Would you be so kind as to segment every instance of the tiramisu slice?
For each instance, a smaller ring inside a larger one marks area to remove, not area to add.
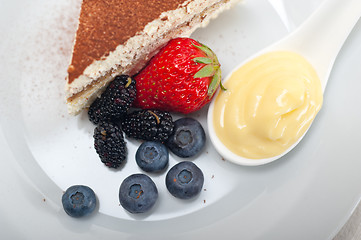
[[[99,96],[108,84],[116,75],[123,74],[132,75],[141,69],[156,52],[160,48],[171,39],[177,37],[188,37],[196,28],[205,26],[210,20],[240,0],[111,0],[83,0],[72,58],[68,71],[68,76],[66,84],[66,94],[69,114],[77,114],[92,103],[95,98]]]

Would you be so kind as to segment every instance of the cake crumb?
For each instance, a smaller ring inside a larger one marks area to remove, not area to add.
[[[75,67],[72,65],[69,66],[67,71],[69,72],[67,73],[73,73],[75,71]]]

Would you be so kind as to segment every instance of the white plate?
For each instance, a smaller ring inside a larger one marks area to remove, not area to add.
[[[361,114],[359,110],[361,82],[360,56],[361,22],[357,25],[340,54],[325,93],[324,106],[309,132],[300,145],[280,161],[260,167],[242,167],[223,161],[208,141],[206,150],[193,161],[203,170],[205,177],[204,189],[198,197],[190,201],[181,201],[172,197],[165,188],[164,179],[165,173],[150,175],[157,184],[160,195],[159,200],[150,213],[136,216],[129,214],[119,206],[118,191],[121,181],[132,173],[141,172],[132,159],[138,143],[128,139],[130,155],[124,167],[115,171],[110,170],[102,165],[92,146],[93,142],[92,135],[94,127],[87,119],[86,113],[76,117],[69,117],[66,112],[63,89],[79,7],[79,1],[69,0],[38,0],[28,1],[0,1],[0,57],[1,82],[0,95],[0,118],[1,122],[0,143],[2,158],[0,165],[0,235],[5,239],[119,239],[123,237],[134,239],[170,239],[218,239],[222,238],[237,239],[328,239],[335,235],[349,217],[360,198],[361,188],[361,153],[358,148],[361,129]],[[287,6],[277,8],[279,15],[266,0],[248,0],[211,22],[209,26],[196,32],[194,38],[209,45],[218,54],[225,75],[243,59],[287,34],[287,30],[299,25],[322,1],[300,0],[287,1]],[[61,200],[62,191],[73,184],[85,184],[93,188],[100,202],[98,212],[88,219],[72,219],[62,211]],[[206,126],[206,109],[191,116],[198,118]],[[171,156],[170,166],[181,160]]]

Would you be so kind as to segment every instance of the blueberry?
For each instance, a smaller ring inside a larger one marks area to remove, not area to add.
[[[96,197],[94,191],[90,188],[86,186],[80,185],[76,185],[69,187],[65,192],[62,197],[62,201],[63,207],[66,213],[70,216],[78,218],[81,217],[91,214],[95,209],[97,202]]]
[[[119,197],[120,203],[122,207],[131,213],[143,213],[151,209],[155,203],[158,197],[158,192],[157,188],[155,184],[151,179],[151,178],[144,174],[134,174],[127,177],[121,184],[119,191]]]
[[[166,176],[166,186],[169,192],[174,196],[181,199],[188,199],[193,197],[200,193],[203,186],[204,181],[204,177],[202,171],[192,162],[184,161],[177,164],[171,168],[168,172]]]
[[[201,124],[196,120],[192,118],[181,118],[174,122],[174,127],[172,135],[168,139],[166,144],[171,151],[176,155],[183,158],[191,157],[196,155],[202,150],[205,145],[205,132]]]
[[[136,161],[139,167],[143,170],[147,172],[158,172],[162,170],[168,165],[169,159],[169,155],[168,150],[165,145],[159,142],[148,141],[141,144],[136,153]]]

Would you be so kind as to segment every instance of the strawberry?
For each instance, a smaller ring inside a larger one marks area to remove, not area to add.
[[[145,109],[156,109],[165,111],[176,112],[187,114],[199,110],[210,101],[219,85],[221,80],[221,72],[220,65],[216,56],[208,47],[190,38],[177,38],[169,41],[167,45],[160,50],[160,52],[153,57],[145,68],[134,77],[136,81],[137,96],[133,106]]]

